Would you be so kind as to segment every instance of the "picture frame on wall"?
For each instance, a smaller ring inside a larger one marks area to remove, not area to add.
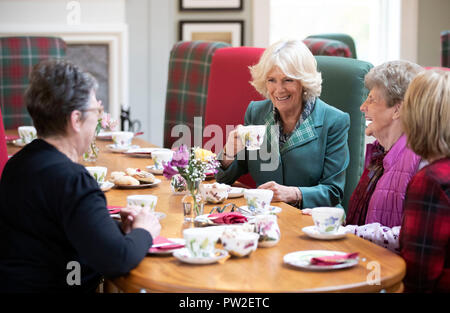
[[[210,41],[219,41],[229,43],[232,47],[243,46],[244,44],[244,20],[208,21],[182,21],[179,22],[179,41],[195,41],[199,40]]]
[[[179,0],[179,7],[180,11],[202,11],[223,10],[243,10],[243,0]]]

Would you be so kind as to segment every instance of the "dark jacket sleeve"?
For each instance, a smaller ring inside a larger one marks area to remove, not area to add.
[[[96,182],[87,172],[77,175],[66,183],[63,194],[71,195],[71,200],[64,201],[67,207],[61,207],[60,215],[62,219],[62,223],[68,239],[80,255],[81,261],[107,277],[113,277],[125,274],[138,265],[145,256],[152,243],[152,238],[148,231],[141,229],[135,229],[125,236],[116,222],[110,216],[106,208],[106,201],[104,195],[98,187]]]

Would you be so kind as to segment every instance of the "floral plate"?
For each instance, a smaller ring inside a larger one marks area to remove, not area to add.
[[[154,165],[150,165],[146,167],[148,171],[149,172],[153,174],[160,175],[164,174],[163,173],[163,169],[156,169]]]
[[[231,191],[228,192],[228,198],[238,198],[243,196],[244,194],[244,188],[236,187],[231,187]]]
[[[177,249],[177,250],[173,252],[173,256],[183,262],[193,264],[209,264],[217,262],[222,259],[228,256],[229,255],[227,251],[225,250],[219,249],[215,249],[215,255],[211,257],[192,257],[188,249],[186,248],[182,248],[184,249]]]
[[[159,179],[154,179],[156,180],[152,183],[142,183],[139,185],[115,185],[115,188],[120,189],[140,189],[153,187],[161,183],[161,180]]]
[[[19,139],[17,139],[12,141],[13,145],[14,145],[18,147],[24,147],[26,145],[20,137]]]
[[[270,206],[269,209],[266,210],[260,213],[254,215],[274,214],[277,214],[281,212],[283,210],[279,207],[275,206]],[[248,206],[242,206],[237,209],[237,210],[245,216],[254,216],[253,214],[249,214],[249,211]]]
[[[329,233],[331,234],[324,233],[320,233],[315,225],[311,225],[313,226],[309,226],[302,228],[302,231],[308,236],[312,238],[324,240],[329,240],[338,239],[342,238],[346,236],[345,228],[343,226],[339,227],[338,231],[335,233]]]
[[[114,144],[110,144],[106,146],[108,150],[110,150],[112,152],[119,153],[123,153],[131,149],[136,149],[141,148],[137,145],[132,145],[127,147],[123,147],[117,146]]]
[[[303,251],[298,251],[286,254],[283,258],[284,263],[303,269],[307,270],[318,271],[324,271],[340,269],[352,267],[358,264],[359,260],[358,258],[354,259],[350,259],[343,263],[334,265],[311,265],[310,263],[311,259],[315,257],[319,257],[337,255],[345,255],[346,253],[338,251],[322,250],[307,250]]]

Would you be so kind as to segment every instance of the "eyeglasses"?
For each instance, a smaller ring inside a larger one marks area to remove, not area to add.
[[[221,213],[224,212],[228,207],[232,207],[231,208],[230,212],[234,212],[235,208],[237,208],[237,207],[234,203],[230,203],[225,205],[224,204],[223,208],[219,206],[217,206],[213,207],[209,214],[212,214],[215,210],[217,213]]]
[[[83,112],[94,111],[94,112],[97,111],[98,116],[101,117],[103,115],[104,111],[104,107],[102,106],[99,107],[87,109],[80,110]]]

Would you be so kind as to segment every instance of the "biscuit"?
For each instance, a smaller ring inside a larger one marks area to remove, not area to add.
[[[124,175],[122,176],[116,177],[115,181],[114,179],[114,184],[121,186],[135,186],[140,184],[138,180],[130,176]]]

